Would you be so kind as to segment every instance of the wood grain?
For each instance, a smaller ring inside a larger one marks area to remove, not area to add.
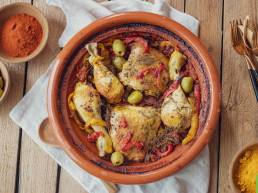
[[[232,192],[229,187],[228,173],[229,165],[234,154],[245,145],[258,138],[258,118],[257,120],[258,110],[257,105],[248,74],[247,68],[244,65],[244,59],[237,55],[232,48],[230,40],[230,29],[229,21],[239,18],[244,18],[247,14],[253,16],[254,16],[258,9],[258,2],[255,0],[224,0],[224,15],[223,50],[222,79],[222,100],[221,125],[220,165],[219,172],[220,170],[219,181],[219,192],[223,193],[225,192],[229,193]]]
[[[23,95],[24,80],[25,70],[25,64],[7,64],[11,79],[11,89],[7,98],[5,102],[1,104],[0,111],[0,192],[7,193],[14,192],[15,188],[16,172],[17,160],[17,156],[19,141],[19,127],[12,122],[9,117],[9,112],[22,97]],[[14,0],[10,1],[11,0],[1,0],[0,5],[1,7],[8,4],[16,2]],[[27,0],[23,2],[28,2]]]
[[[53,159],[51,158],[36,144],[24,133],[22,138],[21,151],[21,158],[20,183],[19,192],[24,193],[55,193],[56,191],[57,169],[57,165]],[[57,41],[63,29],[65,19],[63,15],[60,11],[55,8],[47,6],[45,0],[34,0],[33,4],[41,10],[47,17],[49,24],[50,30],[48,43],[46,47],[42,53],[36,58],[29,62],[28,67],[27,73],[26,92],[30,89],[35,82],[47,69],[52,60],[56,55],[59,50],[57,45]]]
[[[73,192],[80,193],[86,193],[86,192],[79,183],[72,178],[63,168],[61,171],[60,179],[59,190],[60,193],[69,193]]]
[[[184,11],[185,7],[185,0],[168,0],[168,3],[173,7],[176,9],[181,10],[179,11]]]
[[[221,31],[222,25],[222,13],[223,5],[222,0],[186,0],[186,4],[185,11],[191,15],[197,18],[200,22],[200,31],[199,36],[202,41],[208,49],[209,52],[213,58],[215,63],[217,67],[218,72],[220,72],[221,66],[221,55],[222,43],[221,45],[222,35]],[[210,151],[210,162],[211,166],[210,183],[210,188],[209,193],[216,193],[217,191],[218,164],[219,145],[219,128],[216,128],[213,138],[209,145]],[[212,26],[212,34],[210,30]]]
[[[244,60],[235,53],[231,47],[229,29],[229,21],[238,18],[243,17],[248,14],[252,17],[257,17],[258,3],[256,0],[177,0],[167,0],[173,7],[186,12],[196,17],[201,22],[200,37],[213,57],[217,66],[218,70],[222,72],[222,110],[220,127],[221,131],[217,130],[210,145],[211,157],[211,178],[210,193],[231,193],[228,182],[228,172],[229,164],[235,152],[245,145],[253,140],[258,138],[258,123],[257,116],[258,112],[257,105],[247,71],[244,65]],[[83,189],[69,174],[62,170],[60,176],[60,184],[57,175],[57,164],[50,158],[24,133],[22,135],[20,164],[19,179],[20,183],[17,192],[32,193],[52,193],[56,192],[56,183],[59,184],[59,193],[68,193],[72,192],[81,193],[86,193]],[[8,64],[8,69],[10,70],[12,85],[10,96],[0,108],[0,126],[1,130],[0,135],[0,192],[7,193],[15,192],[15,186],[17,159],[19,140],[19,129],[9,118],[8,114],[13,107],[22,97],[24,88],[25,64]],[[40,56],[29,62],[27,70],[26,93],[40,76],[47,68],[50,62],[55,56],[60,49],[57,44],[58,39],[65,25],[65,17],[59,9],[47,6],[44,0],[34,0],[33,3],[42,10],[47,17],[50,25],[50,35],[47,47]],[[0,6],[14,2],[17,0],[0,0]],[[224,18],[222,18],[222,12],[224,12]],[[217,178],[219,179],[217,188]]]

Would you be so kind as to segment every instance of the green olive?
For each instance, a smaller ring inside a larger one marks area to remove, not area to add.
[[[114,40],[114,41],[112,45],[113,50],[115,54],[115,55],[119,56],[123,56],[124,55],[126,51],[126,47],[123,41],[119,39],[118,39]]]
[[[133,91],[128,97],[127,101],[131,104],[136,104],[140,102],[141,102],[142,98],[143,98],[143,94],[139,91]]]
[[[115,56],[115,57],[112,62],[113,62],[114,66],[119,70],[121,71],[123,67],[123,65],[126,61],[127,60],[123,57],[119,56]]]
[[[122,164],[123,164],[124,160],[123,154],[119,152],[113,152],[111,156],[111,161],[114,166],[118,166]]]
[[[193,89],[193,83],[194,81],[192,77],[184,77],[181,82],[181,86],[184,92],[187,93],[191,93]]]
[[[2,96],[4,91],[2,91],[4,90],[0,88],[0,99]]]
[[[4,82],[2,77],[0,75],[0,88],[3,88],[4,86]]]

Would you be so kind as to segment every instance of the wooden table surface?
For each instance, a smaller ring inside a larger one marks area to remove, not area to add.
[[[237,55],[233,50],[230,42],[229,21],[236,18],[243,18],[248,14],[252,17],[257,19],[258,4],[258,0],[170,0],[171,5],[180,10],[190,14],[197,18],[200,22],[200,38],[204,43],[208,49],[214,60],[221,78],[222,90],[222,103],[220,120],[218,126],[210,143],[211,161],[211,170],[210,193],[231,193],[228,177],[228,168],[233,155],[242,147],[246,144],[258,138],[258,121],[257,117],[258,111],[257,105],[249,78],[247,70],[244,65],[244,60]],[[0,193],[81,193],[85,192],[75,180],[61,168],[44,152],[19,128],[11,121],[8,115],[10,111],[15,105],[29,90],[42,73],[44,73],[52,60],[60,50],[57,43],[66,23],[65,17],[60,9],[54,7],[48,6],[44,0],[24,0],[24,2],[28,2],[39,8],[46,16],[49,22],[50,31],[48,43],[45,49],[38,57],[27,63],[21,64],[7,64],[11,75],[12,88],[8,98],[0,108]],[[0,0],[0,6],[16,2],[15,0]]]

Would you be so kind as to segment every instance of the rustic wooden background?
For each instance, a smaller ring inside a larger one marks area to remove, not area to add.
[[[180,10],[195,16],[201,22],[200,34],[200,38],[207,47],[215,62],[220,75],[222,86],[222,106],[221,115],[218,127],[210,144],[211,158],[211,170],[210,193],[231,193],[228,178],[228,172],[229,164],[236,151],[244,145],[258,138],[258,109],[252,89],[247,70],[244,66],[244,60],[235,54],[230,44],[229,21],[236,18],[242,18],[247,14],[257,19],[258,4],[258,0],[169,0],[172,6]],[[47,16],[50,28],[50,34],[48,43],[45,50],[36,58],[27,63],[21,64],[9,64],[8,67],[11,73],[12,87],[9,97],[5,103],[0,106],[0,193],[81,193],[85,192],[73,178],[62,169],[45,153],[19,128],[10,120],[8,114],[13,107],[28,91],[43,72],[48,68],[49,64],[59,51],[57,42],[65,26],[65,17],[60,9],[48,6],[44,0],[23,0],[36,6]],[[0,0],[0,6],[16,2],[16,0]]]

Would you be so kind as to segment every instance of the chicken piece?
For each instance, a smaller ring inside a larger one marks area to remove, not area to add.
[[[112,153],[112,142],[110,137],[104,126],[104,122],[101,117],[101,113],[100,104],[101,102],[100,97],[97,91],[93,88],[92,87],[85,84],[79,82],[79,83],[76,84],[75,89],[73,93],[72,99],[75,109],[78,113],[81,118],[85,123],[87,125],[92,127],[95,132],[101,132],[101,134],[98,138],[96,143],[99,152],[99,156],[103,156],[107,153]]]
[[[176,50],[171,54],[170,58],[168,66],[169,66],[169,75],[171,80],[177,80],[179,78],[180,72],[181,69],[184,64],[185,64],[187,57],[183,54],[177,50]]]
[[[120,81],[119,80],[104,64],[103,58],[101,56],[97,55],[96,47],[97,43],[91,43],[86,45],[86,47],[90,55],[89,61],[93,68],[94,83],[99,93],[105,97],[109,103],[116,103],[120,102],[124,93],[124,88]]]
[[[156,136],[156,134],[161,122],[158,110],[152,107],[144,107],[125,105],[127,106],[117,106],[112,109],[110,121],[111,125],[110,133],[115,151],[121,152],[130,160],[136,161],[140,161],[144,159],[148,145]]]
[[[136,90],[144,91],[145,95],[156,96],[163,92],[166,88],[167,84],[169,80],[168,67],[168,60],[162,53],[157,50],[153,48],[149,48],[147,53],[143,45],[139,43],[134,43],[132,46],[130,55],[127,62],[123,66],[122,72],[118,74],[120,79],[123,84],[131,87]]]
[[[161,118],[164,124],[168,127],[172,128],[176,130],[182,130],[180,131],[187,129],[191,124],[192,112],[192,108],[182,89],[180,85],[179,85],[177,89],[175,91],[165,98],[163,103],[161,107]]]

